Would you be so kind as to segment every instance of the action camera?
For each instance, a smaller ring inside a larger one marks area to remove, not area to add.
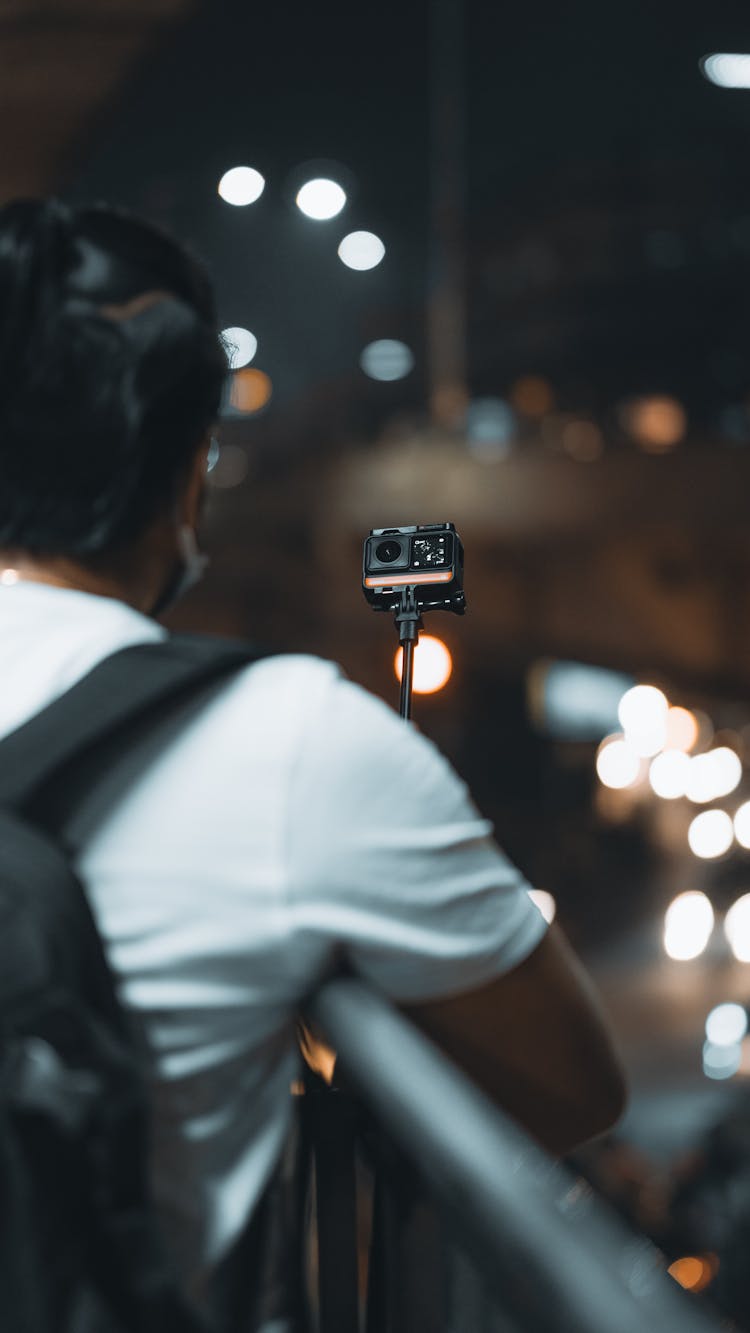
[[[363,592],[370,605],[377,610],[397,611],[403,604],[403,596],[407,589],[413,589],[414,602],[420,610],[447,609],[462,615],[466,607],[463,586],[463,546],[453,523],[447,522],[371,530],[364,543],[363,564]]]

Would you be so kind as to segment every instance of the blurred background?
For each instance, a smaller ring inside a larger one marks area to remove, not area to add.
[[[0,186],[4,198],[57,192],[73,203],[100,199],[130,208],[177,233],[208,261],[232,353],[232,378],[213,453],[206,539],[214,556],[208,578],[171,618],[173,626],[247,635],[273,647],[335,658],[353,679],[398,706],[391,618],[372,614],[361,594],[361,545],[370,528],[453,520],[465,542],[467,616],[431,613],[424,628],[439,641],[413,716],[457,765],[504,844],[573,940],[599,982],[625,1054],[633,1097],[617,1133],[581,1154],[577,1166],[662,1246],[677,1279],[750,1327],[746,1236],[750,1241],[750,1039],[745,1036],[750,954],[750,166],[750,14],[741,2],[487,6],[478,0],[389,0],[357,10],[346,4],[257,6],[235,0],[0,0]]]

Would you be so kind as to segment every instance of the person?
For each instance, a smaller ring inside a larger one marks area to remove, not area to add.
[[[287,652],[244,667],[121,789],[104,777],[77,809],[70,844],[125,1005],[139,1018],[153,1061],[153,1185],[163,1227],[185,1287],[196,1298],[252,1214],[284,1142],[299,1059],[294,1027],[299,1005],[344,949],[353,969],[390,998],[498,1103],[555,1153],[611,1127],[624,1105],[623,1075],[598,998],[558,927],[547,927],[463,782],[433,743],[326,659]],[[73,210],[57,200],[15,201],[0,210],[0,602],[0,736],[7,735],[117,649],[167,635],[156,619],[203,570],[198,532],[205,506],[207,457],[228,368],[205,268],[181,244],[148,223],[102,205]]]

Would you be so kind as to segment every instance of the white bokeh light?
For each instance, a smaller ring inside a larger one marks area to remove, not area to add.
[[[226,351],[230,369],[236,370],[250,363],[256,354],[258,345],[257,339],[252,332],[240,326],[232,326],[223,330],[221,336]]]
[[[410,348],[401,341],[390,339],[380,339],[365,347],[360,356],[360,366],[369,377],[382,382],[395,381],[405,377],[413,368],[414,358]]]
[[[744,1007],[739,1004],[730,1002],[721,1004],[712,1009],[706,1020],[705,1031],[707,1040],[716,1045],[733,1045],[742,1041],[747,1032],[748,1024],[747,1012]]]
[[[685,790],[687,797],[695,803],[707,803],[727,795],[736,789],[742,778],[742,763],[736,752],[727,746],[721,746],[705,753],[693,756],[690,761]]]
[[[740,896],[729,909],[724,920],[724,932],[734,956],[741,962],[750,962],[750,893]]]
[[[221,452],[219,442],[215,437],[211,437],[209,449],[207,457],[206,470],[208,474],[212,473],[215,469],[219,460]]]
[[[707,753],[694,756],[691,760],[685,790],[689,799],[695,803],[707,803],[715,799],[715,786],[716,776],[712,761]]]
[[[313,220],[330,220],[341,212],[347,201],[346,192],[338,183],[330,179],[321,177],[306,182],[297,193],[296,203],[301,212]]]
[[[739,1070],[742,1057],[742,1050],[739,1042],[726,1045],[718,1045],[710,1041],[705,1041],[703,1048],[703,1071],[706,1077],[716,1080],[730,1079]]]
[[[604,741],[599,749],[596,761],[597,775],[604,786],[617,790],[632,786],[639,778],[641,765],[639,756],[622,736],[614,736]]]
[[[218,193],[224,201],[234,206],[241,207],[254,203],[260,198],[265,187],[265,181],[261,173],[253,168],[245,166],[238,166],[227,171],[222,177],[218,186]]]
[[[619,704],[618,715],[627,741],[641,757],[655,756],[667,743],[668,700],[662,691],[653,686],[639,685],[633,687],[624,694]]]
[[[734,840],[734,829],[732,819],[724,810],[710,810],[697,815],[692,821],[688,830],[688,841],[691,849],[696,856],[703,859],[712,859],[720,856],[728,851]]]
[[[712,906],[706,895],[698,891],[687,891],[677,896],[669,906],[665,915],[663,943],[665,951],[670,958],[680,961],[691,960],[698,957],[705,949],[712,933],[714,922],[714,914]]]
[[[664,799],[672,800],[684,796],[691,761],[688,755],[680,750],[666,750],[654,758],[649,770],[649,781],[656,795]]]
[[[729,794],[737,788],[742,780],[743,772],[743,767],[741,759],[735,750],[728,746],[720,746],[708,753],[713,762],[716,774],[717,797],[721,797]]]
[[[750,55],[743,53],[714,53],[702,58],[700,65],[706,78],[715,85],[724,88],[750,88]]]
[[[349,234],[343,238],[338,248],[338,254],[343,263],[348,267],[354,270],[363,271],[369,270],[377,266],[385,256],[385,247],[381,239],[373,233],[366,231],[356,231]]]
[[[744,848],[750,849],[750,801],[742,804],[735,813],[734,820],[735,835],[739,844]]]
[[[618,709],[619,718],[624,731],[650,731],[666,720],[669,704],[663,692],[655,687],[646,685],[637,685],[625,692],[620,701]]]
[[[470,453],[479,460],[490,461],[505,457],[509,453],[514,436],[517,431],[517,420],[513,409],[503,399],[492,397],[483,397],[471,401],[466,412],[466,437]]]
[[[535,889],[529,889],[527,894],[535,904],[545,920],[549,924],[555,919],[556,913],[556,902],[552,894],[545,890]]]

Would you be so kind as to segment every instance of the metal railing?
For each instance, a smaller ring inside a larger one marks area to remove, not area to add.
[[[412,1168],[460,1248],[475,1267],[498,1308],[521,1333],[717,1333],[720,1324],[667,1276],[662,1256],[649,1240],[629,1230],[583,1181],[537,1146],[389,1003],[357,979],[343,978],[326,983],[307,1006],[307,1011],[336,1051],[347,1084]]]

